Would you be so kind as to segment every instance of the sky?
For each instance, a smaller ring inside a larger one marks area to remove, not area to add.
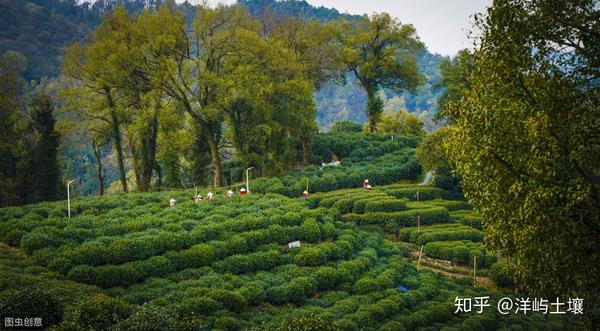
[[[492,0],[307,0],[311,5],[319,7],[335,8],[342,13],[346,12],[350,14],[371,14],[375,12],[386,12],[399,19],[401,23],[415,26],[418,36],[431,52],[446,55],[453,56],[461,49],[470,47],[471,43],[466,36],[471,27],[473,13],[484,12],[487,7],[491,5]],[[234,3],[236,0],[213,0],[208,3]]]

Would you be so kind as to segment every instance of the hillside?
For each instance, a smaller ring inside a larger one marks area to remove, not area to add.
[[[468,271],[454,281],[425,267],[426,261],[418,271],[410,257],[417,248],[362,229],[356,224],[385,222],[386,229],[404,226],[399,238],[418,244],[425,244],[425,254],[432,257],[445,257],[468,266],[473,254],[478,254],[481,267],[488,267],[496,259],[481,248],[481,233],[465,225],[458,212],[467,206],[457,201],[437,200],[415,203],[399,197],[412,197],[416,187],[408,185],[393,185],[367,192],[363,190],[336,191],[304,201],[273,194],[260,194],[227,200],[220,195],[214,200],[193,205],[188,193],[139,194],[78,200],[73,206],[76,215],[70,220],[66,219],[64,203],[49,203],[17,209],[3,209],[0,214],[4,245],[17,246],[18,250],[5,246],[1,249],[0,291],[20,287],[2,293],[1,298],[17,297],[26,291],[54,299],[67,307],[60,328],[83,328],[108,324],[118,329],[159,330],[168,326],[177,329],[290,329],[307,324],[319,329],[352,330],[360,328],[393,330],[444,326],[462,330],[519,326],[527,329],[544,324],[567,327],[558,318],[547,320],[542,314],[501,316],[492,308],[481,314],[454,314],[454,298],[491,295],[495,300],[503,293],[469,286]],[[460,250],[464,242],[441,240],[474,240],[464,261],[435,247]],[[416,214],[421,214],[421,236],[408,235],[415,225]],[[303,242],[300,248],[285,249],[285,244],[297,240]],[[168,198],[176,198],[180,201],[175,208],[168,207]],[[341,218],[339,212],[356,211]],[[423,189],[422,193],[439,191]]]
[[[193,203],[193,190],[80,198],[72,201],[72,218],[68,219],[65,201],[0,209],[0,309],[5,314],[18,314],[26,311],[43,317],[44,326],[57,325],[57,330],[98,329],[110,324],[112,330],[187,330],[210,329],[235,330],[409,330],[421,328],[460,330],[493,329],[519,326],[525,330],[537,327],[578,328],[561,317],[548,318],[542,313],[501,315],[495,308],[496,300],[509,294],[511,290],[497,287],[490,277],[504,286],[511,286],[509,277],[493,252],[485,251],[481,229],[481,219],[465,201],[447,199],[450,193],[434,187],[413,184],[421,169],[414,157],[414,138],[362,140],[363,134],[348,134],[345,138],[324,136],[314,155],[324,162],[340,157],[341,165],[292,170],[278,177],[262,178],[251,181],[252,194],[225,198],[225,189],[213,190],[216,198]],[[454,299],[458,297],[490,296],[492,306],[481,313],[455,313]],[[370,191],[360,187],[365,176],[375,187]],[[307,183],[312,194],[306,199],[298,197]],[[473,287],[473,261],[477,264],[477,287]],[[300,241],[300,247],[288,247],[288,243]],[[198,194],[206,195],[209,189],[199,189]],[[169,206],[169,199],[177,199],[174,207]]]

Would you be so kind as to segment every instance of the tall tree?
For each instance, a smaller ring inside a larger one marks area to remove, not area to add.
[[[30,188],[30,201],[51,201],[59,198],[60,187],[59,183],[61,176],[57,157],[60,140],[59,135],[55,128],[56,121],[54,117],[54,106],[52,97],[47,93],[40,91],[33,98],[30,105],[30,126],[35,142],[29,154],[28,161],[28,171],[27,176],[31,182]]]
[[[152,78],[169,97],[179,104],[198,124],[210,149],[212,166],[214,173],[214,186],[220,187],[222,172],[218,136],[224,117],[218,106],[216,96],[220,87],[219,81],[228,75],[223,64],[238,56],[240,37],[252,28],[252,24],[247,13],[239,6],[227,7],[221,5],[214,9],[200,6],[194,24],[194,31],[188,39],[184,29],[184,18],[168,8],[163,8],[153,15],[143,15],[140,19],[140,24],[147,29],[153,29],[157,31],[148,31],[148,35],[162,35],[154,41],[159,47],[157,52],[149,54],[145,61],[152,66],[154,74]]]
[[[455,126],[449,147],[450,157],[461,177],[466,196],[483,216],[487,245],[505,255],[516,267],[516,279],[523,293],[545,297],[581,297],[592,308],[600,302],[600,149],[600,96],[598,83],[600,79],[600,39],[597,2],[591,0],[539,1],[496,0],[485,16],[477,16],[477,23],[482,34],[474,54],[474,72],[469,76],[467,89],[458,102],[450,103],[445,112]],[[588,318],[597,322],[598,316],[591,310]]]
[[[401,135],[407,135],[424,136],[425,134],[423,130],[423,124],[416,115],[409,113],[405,110],[401,110],[394,113],[386,113],[381,116],[380,120],[377,124],[378,132],[385,133],[391,133]]]
[[[26,122],[22,115],[22,109],[24,102],[22,94],[23,92],[24,81],[21,76],[24,69],[26,61],[24,56],[17,52],[8,52],[0,56],[0,206],[22,203],[21,194],[18,177],[22,170],[25,151],[25,147],[22,143],[21,137],[25,132],[25,128]]]
[[[270,34],[274,39],[280,41],[290,51],[298,65],[297,70],[303,71],[304,78],[311,81],[314,89],[318,90],[327,82],[334,79],[341,79],[341,64],[336,60],[334,42],[334,35],[331,26],[325,25],[316,20],[308,21],[302,19],[285,16],[277,19]],[[313,120],[311,114],[305,113],[308,117],[301,117],[300,120],[306,120],[297,123],[304,123],[304,125],[294,125],[298,135],[303,152],[302,160],[305,165],[310,164],[312,142],[312,138],[317,130],[316,126],[311,124]],[[309,105],[305,105],[303,109],[308,111]]]
[[[422,45],[416,38],[416,31],[412,25],[404,25],[386,13],[381,13],[351,21],[343,20],[337,22],[337,38],[339,42],[339,60],[348,72],[353,74],[367,94],[368,100],[366,112],[368,119],[370,132],[375,132],[377,129],[376,125],[383,110],[383,102],[377,93],[382,87],[399,93],[405,90],[414,91],[423,79],[418,72],[416,61],[416,54],[422,49]]]
[[[118,167],[123,191],[128,192],[127,180],[125,166],[125,155],[122,131],[123,123],[127,121],[125,109],[119,106],[118,80],[121,57],[118,56],[127,46],[122,40],[128,38],[130,21],[127,13],[122,6],[118,6],[112,13],[105,16],[100,26],[92,35],[89,43],[73,45],[67,50],[63,64],[63,73],[74,81],[73,85],[68,89],[64,91],[63,97],[68,100],[72,110],[78,112],[88,120],[93,121],[103,121],[109,125],[113,144],[116,150]]]
[[[446,118],[445,113],[450,103],[456,103],[460,101],[464,94],[470,87],[469,79],[471,74],[474,70],[474,58],[467,48],[459,51],[457,55],[451,59],[444,59],[440,64],[440,70],[442,77],[438,84],[433,88],[443,88],[443,92],[438,101],[440,110],[436,115],[436,119]]]

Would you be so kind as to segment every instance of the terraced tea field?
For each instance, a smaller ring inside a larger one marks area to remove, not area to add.
[[[73,202],[73,218],[67,219],[65,202],[49,203],[0,210],[1,256],[0,287],[2,302],[11,302],[15,311],[44,300],[55,302],[64,310],[49,309],[40,313],[58,329],[177,330],[219,329],[224,330],[324,329],[335,330],[480,330],[519,326],[527,330],[543,325],[545,329],[567,327],[567,319],[539,314],[501,316],[494,307],[481,313],[455,313],[455,298],[489,295],[493,300],[503,297],[505,291],[488,282],[482,287],[472,287],[471,263],[476,257],[480,275],[487,276],[497,257],[484,249],[480,220],[464,201],[447,200],[444,190],[408,184],[393,184],[372,189],[347,189],[313,194],[308,199],[292,198],[277,194],[254,194],[228,199],[220,192],[215,199],[194,204],[189,192],[119,195],[106,197],[78,199]],[[28,293],[34,302],[14,299]],[[286,244],[299,240],[302,246],[290,248]],[[170,198],[178,199],[177,206],[169,207]],[[417,262],[421,246],[423,257]]]

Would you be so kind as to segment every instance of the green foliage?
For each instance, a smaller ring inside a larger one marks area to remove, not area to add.
[[[322,314],[310,313],[303,313],[291,316],[285,319],[280,329],[278,330],[287,331],[329,331],[338,330],[334,325],[331,316]]]
[[[494,282],[499,286],[506,287],[514,287],[514,267],[510,265],[507,260],[502,260],[492,265],[490,269],[491,273],[491,277]]]
[[[486,252],[482,243],[463,241],[435,241],[433,242],[428,242],[424,247],[424,253],[431,257],[438,258],[469,265],[472,265],[475,257],[477,258],[477,266],[490,266],[496,262],[496,258],[493,254]],[[416,241],[423,241],[424,237],[419,237]]]
[[[347,120],[343,121],[340,121],[333,124],[330,131],[333,133],[352,132],[361,132],[362,128],[360,124]]]
[[[598,250],[600,216],[598,143],[594,133],[599,131],[598,56],[599,35],[589,33],[598,14],[597,1],[505,1],[495,1],[485,16],[478,16],[476,22],[481,36],[472,56],[473,66],[458,100],[448,102],[445,113],[454,127],[449,145],[449,156],[462,180],[463,189],[468,200],[485,220],[486,244],[514,263],[516,282],[521,290],[530,296],[565,297],[577,294],[586,296],[592,306],[600,301],[598,269],[600,257]]]
[[[166,312],[164,308],[152,305],[143,305],[140,309],[136,311],[125,320],[117,324],[114,328],[118,330],[147,331],[167,331],[174,330],[173,326],[170,320],[170,315]]]
[[[476,229],[471,228],[467,226],[455,224],[442,224],[440,225],[436,225],[420,228],[413,227],[400,230],[399,237],[403,240],[413,242],[419,244],[424,244],[439,241],[447,241],[468,240],[478,242],[483,242],[483,233]]]
[[[191,268],[204,266],[209,265],[213,262],[214,258],[214,252],[212,247],[206,244],[200,244],[193,246],[182,252],[182,258],[185,262],[185,266]]]
[[[355,75],[367,95],[368,100],[366,112],[369,120],[369,132],[376,132],[376,126],[383,111],[383,102],[376,92],[384,86],[397,92],[404,90],[414,91],[422,79],[418,72],[416,61],[416,55],[422,46],[415,38],[415,29],[409,25],[403,25],[386,13],[380,13],[352,21],[342,20],[336,26],[336,36],[339,41],[339,50],[336,54],[340,57],[339,61],[351,72]]]
[[[43,326],[46,328],[59,323],[63,315],[63,306],[49,290],[37,287],[16,288],[0,292],[0,309],[3,317],[22,318],[26,318],[37,317],[42,319]]]
[[[425,134],[422,128],[423,124],[416,115],[408,113],[406,110],[400,110],[394,113],[384,113],[376,124],[378,133],[387,133],[397,135],[401,135],[424,136]]]
[[[422,209],[414,209],[396,212],[377,212],[361,214],[346,214],[341,217],[345,221],[352,221],[358,224],[382,224],[387,231],[394,232],[400,227],[412,226],[416,226],[418,218],[421,225],[444,223],[449,222],[449,214],[447,209],[442,207],[432,207],[434,208]]]
[[[378,200],[366,201],[364,208],[364,213],[383,212],[390,212],[401,211],[406,209],[406,200],[397,199],[399,200],[383,200],[385,201]]]
[[[339,134],[344,140],[338,140],[332,135],[328,136],[335,138],[326,143],[314,148],[315,154],[314,160],[330,160],[333,154],[344,156],[349,155],[342,162],[341,166],[327,166],[320,168],[315,166],[287,171],[276,178],[262,178],[251,181],[252,190],[258,192],[274,192],[293,197],[299,196],[306,188],[307,178],[309,192],[325,192],[345,188],[360,187],[366,177],[374,185],[381,185],[395,182],[402,179],[416,179],[421,169],[415,158],[411,148],[404,148],[404,142],[390,141],[386,143],[384,138],[361,134]],[[375,149],[352,149],[352,142],[360,144],[361,140],[368,143],[369,139],[382,144]]]
[[[451,129],[447,127],[444,127],[428,134],[416,148],[416,155],[423,167],[427,171],[434,171],[437,175],[441,175],[445,176],[450,175],[451,170],[451,166],[446,155],[445,144],[449,143],[449,138],[451,133]]]
[[[383,189],[385,193],[398,198],[403,198],[411,200],[416,200],[423,201],[437,199],[444,199],[449,197],[448,192],[442,189],[431,187],[424,186],[422,187],[396,188],[392,187]]]
[[[0,234],[9,229],[25,231],[30,239],[36,239],[30,234],[49,233],[55,242],[43,240],[36,244],[31,257],[18,250],[0,247],[0,298],[18,288],[42,287],[66,309],[58,327],[63,330],[98,329],[112,328],[120,330],[255,328],[278,329],[289,319],[306,313],[325,318],[333,328],[380,328],[396,320],[408,325],[423,325],[453,311],[451,304],[456,296],[489,295],[489,291],[465,286],[425,270],[417,271],[413,264],[403,261],[403,255],[407,256],[407,245],[400,246],[376,233],[366,232],[351,224],[338,221],[340,212],[331,207],[341,200],[369,202],[371,198],[399,202],[408,209],[396,212],[356,214],[361,216],[379,213],[385,221],[390,214],[403,213],[413,225],[415,213],[431,212],[430,216],[422,216],[423,225],[429,217],[450,220],[444,206],[454,209],[469,207],[462,201],[437,200],[408,202],[385,195],[383,185],[369,192],[361,188],[315,194],[312,202],[271,194],[255,194],[227,199],[220,194],[213,200],[195,204],[187,198],[190,193],[178,191],[148,194],[131,194],[76,200],[72,205],[78,212],[69,220],[45,218],[63,203],[48,203],[0,210]],[[530,327],[545,325],[524,315],[510,321],[511,325]],[[468,324],[466,315],[457,315],[439,322],[449,326]],[[470,248],[467,254],[484,254],[480,243],[464,243]],[[476,215],[460,209],[452,212],[452,219]],[[440,233],[452,233],[463,225],[453,223]],[[285,244],[301,239],[301,247],[288,249]],[[180,201],[175,208],[168,207],[168,200],[173,197]],[[389,188],[411,188],[412,184],[392,184]],[[440,225],[421,226],[422,233]],[[477,259],[486,265],[486,256],[477,255]],[[403,293],[397,285],[408,287],[409,293]],[[504,326],[501,318],[497,325]],[[441,305],[443,309],[431,308]]]
[[[81,300],[73,310],[67,312],[64,323],[70,327],[74,327],[78,329],[97,330],[108,330],[122,320],[126,319],[131,314],[131,307],[120,299],[110,297],[103,294],[99,294]]]

